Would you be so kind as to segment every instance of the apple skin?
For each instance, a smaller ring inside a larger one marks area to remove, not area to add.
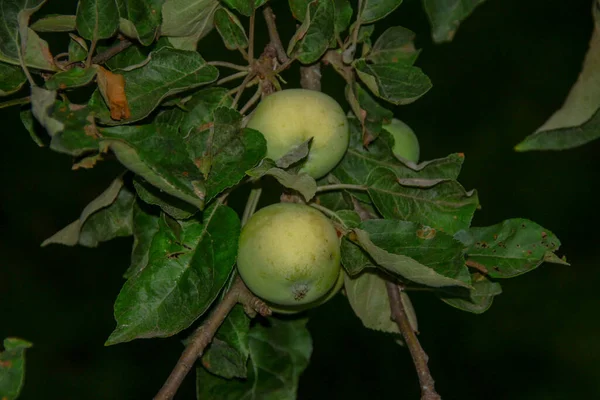
[[[339,104],[331,97],[321,92],[303,89],[288,89],[268,95],[255,109],[248,122],[247,127],[260,131],[267,141],[267,157],[272,159],[277,160],[299,145],[313,137],[309,154],[300,171],[305,172],[316,179],[323,177],[337,165],[344,155],[348,147],[349,139],[349,126],[345,113]]]
[[[276,306],[299,306],[309,304],[320,299],[330,291],[339,279],[340,269],[340,242],[335,229],[329,219],[320,212],[304,204],[288,203],[278,203],[261,209],[250,218],[242,230],[240,237],[237,265],[240,276],[250,290],[263,300]]]
[[[271,303],[267,302],[267,304],[271,309],[274,313],[285,314],[295,314],[299,312],[315,308],[325,303],[330,300],[340,291],[344,284],[345,273],[342,267],[341,268],[338,279],[332,289],[319,299],[311,303],[305,305],[293,306],[285,306],[275,305]]]
[[[389,124],[385,124],[381,127],[394,137],[394,145],[392,150],[395,155],[413,162],[417,164],[420,154],[420,149],[418,139],[412,129],[408,125],[401,121],[394,118]]]

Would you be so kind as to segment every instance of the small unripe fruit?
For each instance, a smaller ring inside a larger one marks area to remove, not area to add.
[[[306,205],[291,203],[279,203],[261,209],[250,218],[241,231],[237,264],[240,276],[251,291],[263,300],[276,306],[301,306],[317,301],[330,292],[338,280],[340,272],[340,245],[337,233],[330,220],[320,212]]]
[[[418,140],[413,130],[408,125],[401,121],[394,118],[391,123],[383,125],[382,128],[384,129],[392,135],[394,139],[394,145],[392,150],[395,155],[413,162],[417,163],[420,155],[420,149]]]
[[[267,96],[255,109],[248,122],[247,127],[260,131],[267,141],[267,157],[272,159],[277,160],[312,137],[312,141],[309,154],[301,169],[316,179],[324,176],[335,167],[345,154],[349,141],[349,124],[342,108],[333,98],[321,92],[303,89],[287,89]]]

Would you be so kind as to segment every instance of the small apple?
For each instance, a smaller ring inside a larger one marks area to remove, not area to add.
[[[329,293],[339,279],[340,271],[340,242],[335,229],[330,220],[320,212],[304,204],[288,203],[279,203],[261,209],[250,218],[242,230],[240,237],[237,265],[240,276],[250,290],[263,300],[276,306],[299,306],[313,303]]]
[[[391,134],[394,140],[394,145],[392,149],[393,153],[397,156],[408,160],[417,163],[420,155],[420,149],[418,140],[413,130],[408,125],[401,121],[394,118],[389,124],[385,124],[381,127]]]
[[[349,141],[349,124],[342,108],[333,98],[321,92],[303,89],[290,89],[277,92],[265,98],[255,109],[248,122],[247,127],[260,131],[267,141],[267,157],[272,159],[277,160],[296,147],[312,138],[309,154],[300,171],[307,173],[316,179],[321,178],[334,168],[344,155],[347,149]]]

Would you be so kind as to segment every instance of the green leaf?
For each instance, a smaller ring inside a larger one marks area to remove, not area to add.
[[[153,123],[136,126],[131,125],[105,128],[100,129],[104,144],[111,148],[121,163],[156,187],[201,209],[205,206],[206,189],[204,185],[204,177],[187,151],[184,136],[178,129],[183,116],[181,112],[176,110],[159,114]]]
[[[515,151],[550,150],[566,150],[578,147],[600,138],[600,107],[590,119],[578,126],[538,131],[527,137],[515,147]]]
[[[358,19],[362,24],[366,24],[374,22],[381,19],[385,17],[395,10],[402,2],[402,0],[364,0],[363,8],[361,13],[359,15]]]
[[[26,129],[29,133],[32,140],[40,147],[44,147],[45,145],[44,141],[39,137],[37,130],[36,124],[31,109],[25,108],[20,111],[20,117],[21,121]]]
[[[6,64],[0,62],[0,96],[7,96],[16,92],[20,90],[25,82],[26,81],[26,77],[22,70],[20,66]]]
[[[22,339],[9,337],[3,340],[4,351],[0,353],[0,394],[3,400],[13,400],[18,398],[24,382],[25,374],[25,350],[32,347],[31,343]]]
[[[376,246],[392,254],[399,254],[411,258],[419,263],[428,267],[443,276],[457,279],[469,274],[465,263],[462,243],[449,235],[427,226],[411,222],[394,220],[374,219],[364,221],[358,226],[361,230],[369,234],[370,241]]]
[[[181,125],[181,132],[187,135],[191,135],[191,139],[188,143],[193,143],[196,134],[206,130],[214,121],[214,111],[220,107],[231,107],[233,100],[227,93],[228,89],[221,87],[210,87],[212,88],[202,89],[193,94],[189,100],[184,104],[184,108],[189,111],[185,116]]]
[[[315,181],[312,177],[305,173],[295,174],[276,167],[276,163],[269,159],[265,159],[261,164],[247,172],[248,175],[255,178],[260,178],[264,176],[272,176],[284,187],[298,191],[305,199],[307,201],[311,200],[314,196],[316,192],[317,186]]]
[[[377,168],[371,172],[367,181],[368,192],[379,212],[386,218],[417,222],[444,232],[450,234],[469,227],[474,213],[479,204],[477,195],[475,191],[467,192],[458,182],[451,180],[442,181],[428,188],[411,187],[400,184],[396,175],[393,171],[385,168]]]
[[[214,18],[214,24],[222,39],[227,49],[231,50],[244,49],[248,47],[248,38],[246,35],[244,28],[237,17],[233,13],[226,9],[221,7],[215,11]]]
[[[397,324],[391,318],[391,312],[389,299],[384,279],[374,272],[365,272],[354,278],[347,276],[346,274],[344,286],[347,298],[354,312],[361,320],[364,326],[370,329],[391,333],[400,333]]]
[[[112,71],[120,69],[133,69],[137,66],[138,67],[142,67],[147,59],[147,55],[142,52],[139,47],[134,44],[123,51],[112,57],[104,64]]]
[[[131,25],[132,29],[128,29],[128,36],[139,40],[142,45],[147,46],[153,43],[157,35],[157,30],[161,23],[161,13],[163,4],[166,0],[116,0],[121,21],[119,25],[123,26],[125,20],[125,25]]]
[[[52,56],[49,54],[47,43],[39,38],[35,32],[28,28],[29,17],[44,4],[45,0],[8,0],[2,2],[0,9],[0,18],[3,22],[0,26],[0,60],[11,64],[20,65],[21,55],[21,43],[26,41],[25,58],[25,64],[43,69],[45,66],[49,66],[48,70],[53,70]],[[31,65],[32,63],[36,64],[40,59],[44,61],[43,65]],[[38,53],[45,49],[48,53]]]
[[[325,52],[328,48],[330,43],[334,37],[334,9],[333,0],[314,0],[308,5],[303,23],[298,29],[290,41],[287,52],[290,56],[295,58],[304,64],[309,64],[318,60]]]
[[[376,168],[381,167],[393,170],[400,182],[404,183],[421,181],[427,182],[432,186],[442,180],[456,180],[460,172],[465,156],[461,154],[452,154],[444,158],[428,161],[417,165],[408,161],[396,158],[392,152],[393,140],[387,131],[382,131],[377,139],[373,141],[365,148],[362,141],[362,135],[357,120],[350,118],[349,122],[350,128],[350,142],[349,149],[340,163],[331,174],[336,177],[338,182],[350,184],[363,185],[367,183],[369,175]]]
[[[432,86],[431,81],[419,68],[400,63],[367,64],[364,60],[360,59],[353,63],[359,77],[375,95],[391,103],[398,105],[410,104],[422,96],[430,90]]]
[[[116,71],[125,77],[125,91],[131,114],[129,119],[121,121],[112,120],[108,109],[99,92],[95,92],[90,101],[89,105],[97,114],[97,118],[103,123],[109,125],[115,125],[134,122],[144,118],[150,114],[165,98],[196,87],[210,83],[216,80],[218,76],[218,70],[213,66],[206,64],[205,60],[197,53],[165,47],[149,54],[145,65],[132,70],[124,70]]]
[[[30,28],[35,31],[40,32],[68,32],[76,30],[76,15],[48,15],[38,20],[31,25]]]
[[[159,229],[159,218],[152,214],[145,212],[136,201],[133,205],[132,224],[132,232],[134,239],[131,255],[131,262],[129,267],[123,276],[127,279],[139,273],[148,265],[149,255],[153,239]]]
[[[43,242],[42,247],[51,244],[60,244],[71,246],[78,244],[89,247],[96,247],[100,241],[105,241],[120,236],[131,236],[131,209],[135,196],[123,186],[122,178],[116,178],[106,190],[84,208],[79,218]]]
[[[248,336],[250,329],[250,319],[245,313],[242,305],[236,305],[229,314],[217,332],[209,347],[202,358],[202,365],[211,373],[227,379],[236,378],[246,378],[247,374],[246,366],[250,352],[248,342]]]
[[[122,289],[115,303],[115,317],[118,325],[105,344],[111,345],[140,338],[165,337],[173,335],[188,327],[207,310],[225,284],[231,272],[236,259],[240,225],[239,219],[232,209],[218,202],[205,211],[200,222],[199,218],[179,222],[181,229],[179,233],[173,231],[163,217],[159,221],[159,228],[152,241],[147,266],[135,275],[131,276]]]
[[[94,122],[93,116],[88,107],[80,105],[57,101],[54,104],[53,111],[50,117],[62,125],[62,129],[53,133],[51,139],[50,148],[55,151],[78,157],[90,152],[98,152],[100,144],[100,137]]]
[[[57,120],[52,115],[56,97],[56,92],[33,86],[31,89],[31,96],[32,112],[37,121],[45,128],[51,137],[62,131],[64,128],[64,124]]]
[[[493,282],[484,276],[477,274],[472,280],[472,289],[456,288],[445,288],[437,292],[442,301],[458,309],[477,314],[481,314],[491,307],[494,297],[502,293],[501,285],[497,282]]]
[[[337,35],[345,31],[348,27],[350,23],[353,14],[353,10],[349,0],[333,0],[334,6],[334,30]]]
[[[135,201],[135,195],[127,189],[123,188],[113,203],[89,216],[82,225],[79,235],[79,244],[88,247],[97,247],[100,242],[104,242],[119,237],[132,236],[132,208]]]
[[[393,117],[393,112],[383,107],[372,98],[358,83],[355,82],[346,86],[346,97],[355,115],[360,122],[362,128],[360,144],[369,143],[378,136],[381,131],[383,124],[391,121]]]
[[[76,26],[80,36],[91,41],[95,41],[112,37],[118,29],[119,23],[119,12],[115,0],[80,0],[78,4],[76,15]]]
[[[71,39],[70,40],[68,50],[69,62],[80,62],[86,60],[88,53],[88,48],[86,43],[84,39],[80,37],[73,34],[70,34]]]
[[[176,197],[170,195],[153,186],[138,176],[136,176],[133,182],[136,192],[141,200],[148,204],[158,206],[161,210],[169,215],[173,218],[178,220],[187,219],[197,213],[198,209]]]
[[[359,245],[351,241],[347,237],[343,237],[341,243],[340,250],[341,248],[341,262],[345,270],[349,276],[353,277],[361,273],[365,268],[376,268],[376,262],[370,257],[366,251],[362,249]]]
[[[486,0],[423,0],[424,7],[432,27],[432,34],[433,40],[437,43],[448,42],[452,40],[461,22],[469,16],[477,6]]]
[[[501,223],[485,228],[471,228],[466,231],[458,232],[454,237],[464,243],[469,260],[478,263],[486,268],[490,277],[495,278],[509,278],[517,276],[537,268],[551,254],[558,250],[560,242],[556,236],[548,230],[529,220],[519,218],[506,220]]]
[[[368,232],[361,229],[354,229],[357,243],[368,253],[379,266],[404,278],[416,283],[428,286],[435,287],[454,286],[469,287],[468,283],[463,281],[462,276],[458,276],[454,271],[448,271],[447,268],[441,268],[439,273],[434,269],[424,265],[405,255],[389,252],[373,243]],[[451,273],[452,278],[441,273]],[[390,250],[397,251],[395,248]],[[461,279],[455,279],[456,276]]]
[[[300,376],[308,365],[312,349],[312,342],[309,331],[306,327],[307,319],[294,319],[284,320],[268,318],[269,327],[257,324],[252,327],[248,335],[248,346],[250,357],[247,368],[248,374],[247,379],[239,380],[229,380],[218,377],[208,372],[202,367],[197,368],[197,399],[219,399],[226,400],[249,399],[274,400],[291,400],[296,398]]]
[[[95,78],[97,71],[97,67],[93,66],[89,68],[85,68],[75,67],[65,71],[54,74],[51,78],[47,80],[45,85],[48,90],[55,90],[80,87],[89,84]]]
[[[237,11],[241,14],[248,17],[252,14],[253,11],[261,6],[267,2],[267,0],[222,0],[228,7]]]
[[[536,132],[529,136],[515,147],[516,151],[548,150],[560,150],[573,148],[588,143],[600,137],[600,91],[600,59],[597,55],[600,51],[600,14],[596,10],[595,15],[596,21],[589,48],[584,61],[582,70],[575,84],[571,89],[562,107],[553,114]]]
[[[162,10],[162,16],[161,35],[166,36],[186,37],[191,38],[195,49],[195,43],[210,32],[213,27],[213,15],[219,4],[219,0],[165,0]]]
[[[415,34],[411,31],[400,26],[388,28],[377,40],[366,59],[376,64],[395,63],[400,63],[406,65],[413,65],[419,54],[419,50],[415,50],[414,43]]]

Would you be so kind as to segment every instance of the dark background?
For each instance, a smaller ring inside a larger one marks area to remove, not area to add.
[[[545,265],[524,276],[502,282],[504,292],[485,315],[473,315],[453,309],[425,293],[412,296],[420,320],[421,340],[429,356],[436,387],[445,399],[552,399],[600,398],[600,318],[598,235],[600,217],[594,191],[600,168],[600,141],[563,153],[514,153],[513,146],[543,123],[559,107],[578,74],[592,29],[591,0],[487,0],[460,28],[452,44],[433,45],[420,1],[407,0],[385,23],[404,26],[417,32],[417,46],[423,49],[418,64],[432,79],[435,88],[414,104],[393,109],[397,116],[412,126],[420,138],[423,159],[438,158],[453,152],[465,152],[466,158],[461,181],[466,188],[477,188],[483,208],[475,216],[474,225],[487,226],[512,217],[526,217],[553,231],[563,242],[559,255],[566,254],[572,266]],[[123,283],[121,276],[128,265],[131,239],[119,239],[92,249],[53,246],[41,249],[40,242],[78,217],[80,211],[122,170],[115,160],[100,163],[95,169],[71,172],[71,158],[36,146],[21,125],[17,108],[1,109],[0,185],[0,337],[19,336],[35,343],[27,355],[27,375],[22,399],[150,399],[163,383],[183,348],[177,338],[144,340],[103,348],[103,344],[115,325],[111,307]],[[300,380],[300,399],[418,398],[420,390],[408,351],[383,334],[363,329],[342,295],[334,300],[310,313],[314,347],[312,362]],[[209,60],[218,58],[213,49],[222,46],[217,35],[212,34],[200,43],[199,50]],[[343,99],[341,81],[329,70],[324,71],[324,90]],[[56,1],[41,11],[71,13],[75,8]],[[194,382],[189,377],[177,398],[193,398]],[[285,1],[275,3],[279,21],[286,21]],[[286,44],[291,24],[282,36]],[[386,29],[378,26],[375,35]]]

